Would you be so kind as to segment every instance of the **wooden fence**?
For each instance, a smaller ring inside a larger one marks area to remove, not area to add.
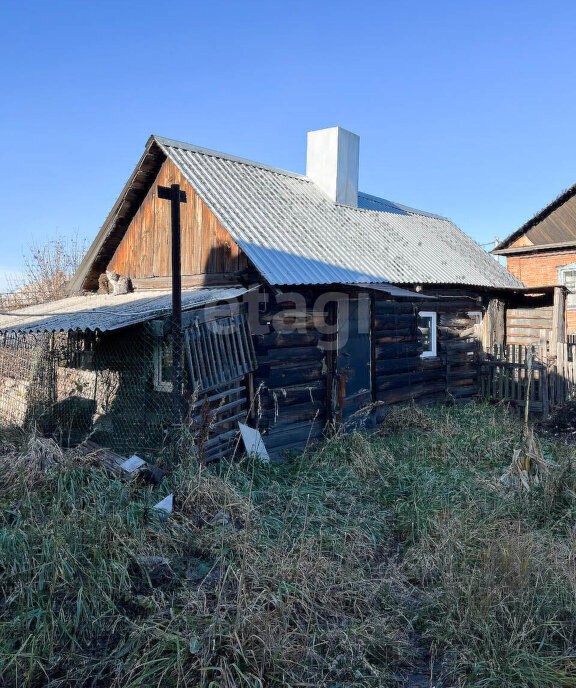
[[[546,417],[553,407],[576,398],[576,343],[559,343],[556,347],[555,355],[544,346],[502,345],[495,345],[487,349],[482,357],[480,381],[480,393],[482,397],[498,401],[507,401],[520,408],[527,409],[530,413]]]

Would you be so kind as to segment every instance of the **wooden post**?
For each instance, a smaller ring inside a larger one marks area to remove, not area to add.
[[[184,415],[183,380],[183,360],[182,351],[183,347],[182,336],[181,249],[180,203],[186,203],[186,193],[180,190],[179,184],[172,184],[171,187],[158,186],[158,198],[171,201],[171,260],[172,282],[172,320],[171,324],[172,342],[172,358],[173,370],[172,381],[173,415],[175,424],[181,423]]]
[[[485,350],[496,345],[500,345],[504,344],[505,338],[505,306],[502,300],[494,298],[490,300],[486,313],[483,337],[483,346]]]
[[[564,343],[566,340],[565,336],[566,332],[566,311],[565,313],[566,303],[565,290],[560,287],[555,287],[554,290],[553,313],[552,322],[552,330],[550,338],[550,348],[551,352],[555,352],[557,348],[557,343]]]
[[[548,360],[548,354],[546,336],[546,331],[541,329],[540,358],[540,381],[539,379],[540,394],[542,406],[542,417],[547,418],[549,411],[549,397]]]

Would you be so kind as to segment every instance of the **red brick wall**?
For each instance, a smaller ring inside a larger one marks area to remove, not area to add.
[[[563,251],[507,256],[507,266],[508,270],[529,287],[543,286],[558,285],[558,275],[557,268],[576,262],[576,250],[573,249],[568,251]]]
[[[524,255],[517,255],[507,256],[507,269],[529,287],[546,286],[558,284],[558,273],[557,268],[571,264],[576,262],[576,249],[562,251],[546,252]],[[576,331],[576,310],[567,309],[567,327],[569,331]]]

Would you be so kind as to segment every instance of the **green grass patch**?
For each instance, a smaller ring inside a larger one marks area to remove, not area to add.
[[[5,438],[0,457],[0,684],[7,687],[50,686],[201,686],[216,688],[280,686],[402,686],[430,651],[436,657],[445,686],[518,687],[576,686],[575,644],[576,590],[574,513],[576,497],[571,451],[560,445],[541,445],[540,452],[558,465],[528,493],[509,491],[500,479],[522,439],[522,422],[498,406],[466,406],[394,410],[375,435],[350,434],[277,466],[248,461],[199,468],[192,447],[183,441],[173,473],[157,488],[112,480],[88,458],[61,451],[48,440]],[[175,493],[175,514],[164,520],[150,507],[170,491]]]

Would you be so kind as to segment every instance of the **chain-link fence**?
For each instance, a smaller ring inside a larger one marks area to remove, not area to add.
[[[87,438],[124,454],[135,452],[146,454],[157,451],[163,444],[172,416],[170,347],[162,336],[163,328],[158,321],[116,331],[100,333],[89,332],[28,334],[7,332],[0,335],[0,426],[37,427],[41,433],[55,437],[64,444],[75,444]]]

